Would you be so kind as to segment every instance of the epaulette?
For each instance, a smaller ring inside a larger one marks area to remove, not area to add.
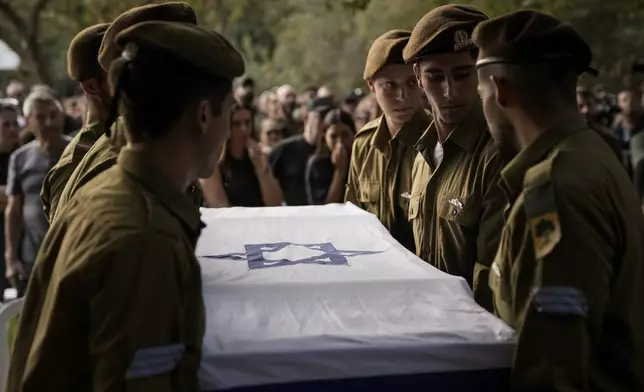
[[[356,134],[356,136],[364,134],[366,135],[367,133],[371,131],[375,131],[379,126],[381,122],[383,117],[379,115],[379,117],[369,122],[362,127]]]

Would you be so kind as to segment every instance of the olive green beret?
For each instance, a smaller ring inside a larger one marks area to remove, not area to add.
[[[108,72],[111,62],[120,56],[122,50],[115,43],[116,36],[122,31],[138,23],[149,21],[157,21],[180,22],[197,24],[197,20],[195,12],[191,5],[183,2],[166,2],[168,3],[146,5],[130,9],[116,18],[106,32],[101,44],[98,61],[104,70]]]
[[[387,65],[394,64],[405,64],[402,56],[402,52],[409,39],[411,32],[404,30],[391,30],[378,37],[373,43],[368,53],[363,76],[364,80],[372,78],[376,73]]]
[[[79,82],[99,76],[103,71],[98,62],[98,54],[102,39],[106,31],[111,24],[105,23],[92,26],[85,29],[78,33],[72,40],[68,49],[67,56],[67,71],[70,78],[75,81]]]
[[[116,42],[119,47],[124,48],[126,44],[131,42],[156,48],[166,52],[193,65],[214,76],[233,79],[244,74],[245,70],[245,64],[241,55],[226,38],[215,32],[206,30],[194,24],[173,22],[150,21],[137,24],[122,31],[116,37]],[[133,55],[124,51],[123,56]]]
[[[501,16],[479,24],[474,32],[473,41],[480,48],[477,67],[497,63],[529,63],[549,61],[568,62],[578,74],[586,72],[597,74],[596,70],[590,68],[592,53],[589,46],[570,24],[563,22],[552,16],[544,13],[532,10],[521,10]]]
[[[429,12],[417,23],[412,32],[409,41],[404,49],[403,54],[404,59],[407,63],[415,61],[424,56],[437,53],[449,53],[472,49],[473,47],[470,37],[472,32],[477,24],[488,19],[484,13],[472,6],[455,4],[451,4],[438,7]]]

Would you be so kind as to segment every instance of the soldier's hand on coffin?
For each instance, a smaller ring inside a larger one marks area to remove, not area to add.
[[[349,156],[347,151],[339,141],[335,146],[332,152],[331,158],[332,162],[336,169],[340,169],[345,170],[348,168],[349,160]]]

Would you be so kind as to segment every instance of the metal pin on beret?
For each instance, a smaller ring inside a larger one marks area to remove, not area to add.
[[[194,24],[174,22],[150,21],[134,25],[124,30],[117,35],[115,40],[117,45],[124,49],[123,56],[135,58],[138,45],[151,47],[158,49],[187,62],[213,76],[226,78],[231,80],[244,74],[245,70],[245,64],[242,56],[227,39],[215,32],[204,29]]]
[[[75,81],[79,82],[99,76],[103,71],[97,59],[100,46],[104,35],[110,24],[106,23],[92,26],[85,29],[78,33],[72,40],[68,49],[67,56],[67,71],[70,78]]]
[[[522,64],[544,62],[562,62],[570,64],[578,74],[586,72],[595,75],[599,72],[589,66],[592,60],[592,52],[588,44],[574,29],[570,24],[563,22],[552,16],[538,11],[530,10],[521,10],[498,17],[482,23],[477,26],[473,35],[473,41],[479,48],[477,68],[491,64]]]
[[[438,7],[429,12],[417,23],[412,32],[409,41],[403,51],[403,58],[406,63],[413,62],[425,56],[440,53],[451,53],[473,49],[474,47],[470,38],[472,32],[477,24],[489,19],[483,12],[472,6],[455,4],[450,4]]]
[[[391,30],[376,38],[370,48],[367,57],[363,76],[364,80],[370,79],[379,71],[387,65],[396,64],[404,64],[402,53],[411,35],[411,31],[401,30]]]
[[[107,72],[112,61],[113,61],[121,55],[121,48],[116,44],[115,39],[118,34],[124,30],[138,23],[149,21],[161,21],[190,23],[196,25],[197,21],[196,15],[192,6],[183,2],[166,2],[168,3],[146,5],[130,9],[119,16],[115,19],[105,33],[100,49],[98,59],[100,66]]]

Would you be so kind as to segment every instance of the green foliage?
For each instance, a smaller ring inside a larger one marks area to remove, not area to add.
[[[328,85],[339,93],[365,85],[361,78],[366,54],[371,43],[377,36],[393,28],[412,29],[418,20],[432,8],[450,2],[438,0],[186,0],[195,7],[201,25],[223,33],[244,53],[249,71],[264,88],[288,82],[302,88],[308,85]],[[0,0],[0,37],[24,59],[24,75],[34,81],[65,82],[65,54],[68,43],[77,31],[92,24],[108,21],[131,7],[162,0]],[[592,83],[600,81],[618,88],[628,82],[628,70],[634,59],[644,55],[640,50],[644,45],[644,3],[640,0],[462,0],[485,11],[492,16],[527,7],[545,11],[572,23],[591,44],[595,55],[595,65],[602,73],[600,79],[588,80]],[[37,4],[46,5],[34,16]],[[34,30],[38,34],[35,40],[29,40]],[[40,68],[35,65],[35,59],[40,59]],[[22,22],[16,23],[16,14]]]

